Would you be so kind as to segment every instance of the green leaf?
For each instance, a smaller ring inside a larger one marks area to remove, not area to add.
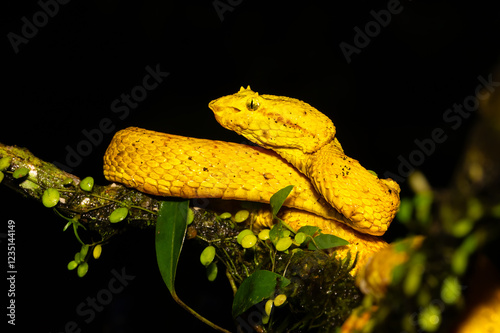
[[[226,212],[223,213],[218,216],[222,219],[227,219],[231,218],[232,215],[230,214],[232,213]]]
[[[284,230],[286,230],[281,220],[279,220],[277,224],[273,225],[269,232],[269,237],[272,243],[275,244],[279,239],[280,238],[284,236],[283,234]]]
[[[210,282],[212,282],[216,279],[218,272],[218,268],[216,263],[214,262],[212,262],[207,268],[206,270],[207,278]]]
[[[410,297],[414,295],[420,289],[422,282],[422,278],[425,268],[426,256],[421,253],[415,253],[410,260],[408,266],[409,267],[403,284],[403,291],[406,296]]]
[[[246,221],[250,214],[248,210],[240,210],[235,214],[234,219],[236,223],[241,223],[245,221]]]
[[[292,244],[293,243],[291,237],[285,237],[279,239],[275,246],[278,251],[286,251]]]
[[[70,226],[74,223],[72,221],[68,221],[64,228],[63,227],[63,232],[67,230],[69,226]]]
[[[93,250],[93,255],[94,259],[99,259],[101,255],[102,251],[102,245],[99,244],[95,246]]]
[[[42,198],[42,202],[44,206],[50,208],[56,206],[59,201],[60,197],[60,194],[58,190],[54,188],[47,188],[43,193]]]
[[[273,216],[276,216],[286,199],[292,190],[294,186],[295,185],[289,185],[275,193],[271,198],[270,200],[270,204],[272,209]]]
[[[70,261],[67,266],[68,271],[69,270],[73,270],[78,267],[78,263],[77,262],[73,260],[74,261]]]
[[[81,278],[85,276],[87,274],[88,270],[89,267],[87,262],[82,262],[82,263],[78,265],[77,271],[77,275]]]
[[[264,241],[268,239],[270,239],[270,229],[264,229],[260,231],[258,235],[258,238]]]
[[[177,295],[174,287],[177,266],[187,228],[189,204],[188,200],[182,201],[165,201],[161,202],[158,216],[156,224],[155,239],[156,254],[159,269],[162,277],[174,300],[183,308],[198,319],[213,328],[221,332],[230,333],[230,331],[224,329],[211,322],[186,305]]]
[[[85,258],[87,254],[89,249],[89,245],[85,244],[86,245],[82,245],[80,252],[81,257],[84,258]]]
[[[8,169],[11,163],[11,158],[9,157],[4,157],[0,159],[0,171],[4,171]]]
[[[321,229],[319,227],[315,226],[303,226],[297,230],[297,233],[299,233],[301,232],[305,234],[310,236],[314,236],[318,231],[319,233]]]
[[[189,206],[189,200],[182,201],[165,201],[161,202],[158,216],[156,224],[155,239],[156,254],[159,269],[162,277],[167,287],[173,296],[176,294],[174,285],[177,266],[187,227],[187,217]]]
[[[187,219],[187,223],[188,225],[192,223],[194,220],[194,213],[192,209],[189,209],[188,212]]]
[[[397,218],[401,223],[405,224],[409,222],[411,220],[414,207],[414,204],[412,200],[408,198],[402,198],[400,204],[399,209],[397,213]]]
[[[295,235],[294,240],[296,243],[301,244],[305,241],[306,241],[307,237],[308,237],[305,233],[301,232],[300,232]]]
[[[242,247],[246,249],[251,248],[255,246],[257,242],[257,236],[253,235],[255,234],[252,234],[244,236],[241,243]]]
[[[94,184],[94,180],[93,177],[87,177],[82,180],[81,180],[80,184],[80,188],[85,191],[90,192],[93,188]]]
[[[308,247],[310,250],[314,250],[321,249],[319,250],[328,249],[334,247],[347,245],[350,243],[349,242],[339,237],[329,234],[321,234],[313,238],[314,242],[310,241]]]
[[[110,214],[109,219],[109,221],[112,223],[116,223],[120,222],[124,220],[128,214],[128,208],[125,207],[121,207],[116,209]]]
[[[276,273],[265,270],[257,270],[242,282],[234,297],[232,309],[232,313],[234,318],[238,317],[254,305],[264,300],[273,296],[277,288],[285,288],[290,282],[290,280]]]
[[[460,219],[453,224],[451,228],[451,232],[455,237],[460,238],[465,236],[468,235],[473,228],[474,226],[474,222],[475,221],[470,218],[467,217]]]
[[[432,191],[422,191],[424,192],[417,193],[413,199],[415,209],[416,219],[424,226],[428,226],[430,219],[431,207],[434,199]]]
[[[23,167],[16,169],[13,173],[13,178],[17,179],[25,177],[29,173],[29,169],[25,167]]]
[[[441,288],[441,298],[445,303],[450,304],[454,304],[460,299],[462,286],[460,284],[459,279],[455,276],[448,276],[443,282]]]
[[[202,252],[200,256],[200,262],[206,267],[210,265],[213,261],[215,257],[216,253],[216,250],[214,246],[207,246]]]
[[[244,229],[238,234],[237,239],[237,243],[241,245],[242,243],[243,238],[248,235],[252,235],[253,233],[254,232],[250,229]]]

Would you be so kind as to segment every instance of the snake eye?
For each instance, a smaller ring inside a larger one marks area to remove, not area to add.
[[[260,104],[258,99],[254,97],[252,97],[247,101],[246,106],[248,110],[253,111],[257,110],[259,108]]]

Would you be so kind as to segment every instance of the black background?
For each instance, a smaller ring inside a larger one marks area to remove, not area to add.
[[[462,4],[449,1],[401,1],[401,13],[391,16],[391,21],[348,63],[339,46],[342,41],[354,45],[355,26],[361,28],[374,19],[369,11],[386,9],[389,2],[285,2],[235,1],[221,21],[212,1],[149,1],[135,2],[108,0],[104,1],[72,1],[59,7],[58,12],[15,53],[7,34],[21,34],[24,16],[31,22],[41,6],[33,0],[22,5],[4,4],[2,11],[2,91],[0,142],[26,147],[43,160],[65,163],[67,145],[75,149],[85,137],[81,131],[96,129],[103,118],[109,118],[117,130],[131,125],[181,135],[241,142],[241,138],[219,126],[207,106],[212,99],[235,92],[244,84],[261,93],[289,96],[305,100],[332,118],[337,128],[337,135],[347,154],[361,161],[364,166],[383,175],[387,170],[397,174],[400,154],[405,158],[416,149],[414,140],[429,138],[433,129],[442,127],[448,138],[419,166],[435,187],[446,187],[476,114],[467,119],[455,131],[443,119],[444,111],[473,94],[480,75],[487,78],[499,57],[500,13],[488,3]],[[63,332],[67,321],[76,321],[83,332],[210,331],[172,302],[156,267],[153,232],[140,232],[118,238],[104,248],[102,258],[91,262],[88,275],[82,280],[65,268],[79,247],[71,232],[62,233],[64,221],[37,203],[25,200],[0,185],[2,234],[9,219],[16,221],[16,263],[18,271],[16,285],[16,329],[37,327],[38,332]],[[230,314],[231,292],[221,273],[215,285],[206,281],[204,270],[198,262],[199,247],[182,253],[177,284],[178,293],[188,304],[215,322],[233,330]],[[88,324],[76,312],[77,306],[106,287],[114,269],[119,270],[136,277]],[[113,101],[142,83],[146,66],[157,67],[170,75],[122,120],[110,107]],[[83,178],[89,174],[103,185],[102,157],[111,137],[109,132],[71,172]],[[2,270],[6,271],[6,241],[2,238],[3,259]],[[5,309],[7,284],[1,292]],[[403,196],[411,194],[403,183]]]

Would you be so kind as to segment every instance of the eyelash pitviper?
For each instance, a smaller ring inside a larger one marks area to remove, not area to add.
[[[360,165],[358,161],[346,156],[335,135],[335,127],[330,119],[308,104],[293,98],[257,94],[249,88],[240,88],[238,93],[213,100],[209,105],[221,125],[242,135],[263,148],[227,142],[192,138],[156,132],[133,127],[122,130],[116,133],[104,156],[104,173],[106,178],[154,195],[194,198],[215,198],[263,202],[268,203],[271,196],[286,185],[295,185],[284,205],[294,209],[283,213],[289,225],[297,229],[303,225],[319,225],[323,232],[335,234],[352,243],[336,252],[338,256],[344,257],[348,251],[358,251],[358,266],[362,265],[369,255],[388,245],[384,241],[371,235],[383,235],[398,210],[400,189],[397,183],[390,179],[380,179]],[[261,225],[269,224],[269,220]]]

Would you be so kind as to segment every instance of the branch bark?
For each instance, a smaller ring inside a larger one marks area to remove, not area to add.
[[[187,240],[194,239],[205,244],[217,247],[217,260],[225,266],[227,275],[234,292],[243,281],[257,269],[271,270],[285,276],[293,282],[284,289],[275,291],[289,295],[287,309],[276,309],[273,315],[275,319],[270,325],[285,325],[289,327],[324,327],[325,331],[333,330],[341,325],[352,309],[360,304],[362,296],[349,273],[354,264],[348,260],[341,262],[322,251],[302,251],[278,252],[265,242],[259,242],[251,249],[244,249],[237,241],[236,237],[241,230],[251,228],[250,219],[243,223],[235,223],[233,218],[220,218],[220,213],[226,211],[236,212],[244,208],[249,210],[253,203],[236,202],[232,204],[225,201],[199,199],[193,206],[194,220],[188,227]],[[5,171],[2,183],[23,196],[41,202],[44,191],[49,188],[56,188],[60,194],[60,199],[54,209],[68,220],[76,220],[86,229],[81,238],[85,243],[98,244],[110,241],[114,235],[136,228],[154,229],[160,202],[166,198],[154,197],[118,184],[94,185],[91,191],[86,191],[80,188],[81,179],[58,168],[52,164],[39,159],[26,149],[13,146],[7,146],[0,143],[0,158],[7,158],[11,164]],[[128,216],[120,223],[110,223],[109,216],[114,210],[124,206],[128,208]],[[14,178],[14,171],[21,168],[27,168],[29,172],[26,176],[18,179]],[[256,331],[264,331],[262,324],[251,324]],[[245,320],[248,313],[243,315],[243,322],[254,323],[255,319]],[[262,307],[259,315],[263,318],[265,314]],[[249,310],[250,316],[256,313]]]

